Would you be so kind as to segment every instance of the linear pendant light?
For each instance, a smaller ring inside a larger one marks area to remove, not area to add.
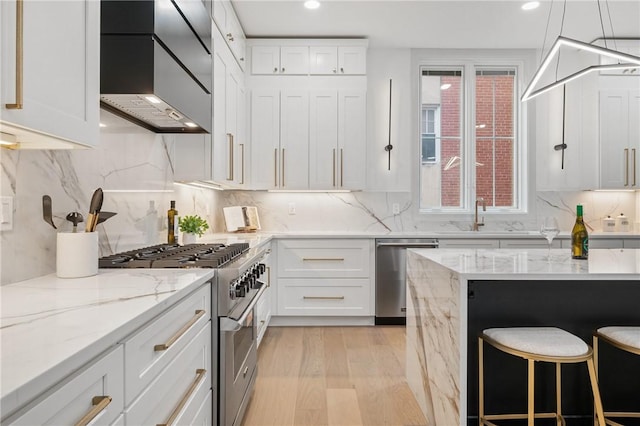
[[[561,36],[559,36],[554,44],[545,58],[521,97],[521,101],[525,102],[556,87],[560,86],[587,74],[594,71],[626,69],[640,68],[640,57],[631,55],[607,48],[597,46]],[[596,65],[590,66],[541,88],[534,91],[537,84],[545,71],[549,66],[556,55],[562,46],[568,46],[620,60],[626,62],[618,64]]]

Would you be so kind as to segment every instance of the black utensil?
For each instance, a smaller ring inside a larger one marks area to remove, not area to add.
[[[43,195],[42,199],[43,217],[44,221],[49,224],[55,229],[57,229],[57,228],[53,222],[52,217],[52,201],[50,196],[48,195]]]
[[[73,232],[77,232],[77,224],[83,222],[83,215],[78,212],[71,212],[66,216],[66,220],[72,222],[73,224]]]
[[[105,222],[108,219],[116,215],[118,213],[112,212],[110,212],[104,211],[99,213],[99,217],[97,221],[97,225],[98,224]]]
[[[89,215],[87,221],[85,229],[86,232],[94,232],[97,224],[99,213],[102,206],[103,200],[103,192],[101,188],[97,188],[94,192],[91,199],[89,211]]]

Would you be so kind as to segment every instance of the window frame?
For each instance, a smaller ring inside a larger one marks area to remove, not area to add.
[[[521,59],[487,58],[455,59],[447,60],[416,60],[417,80],[417,137],[413,140],[418,140],[415,163],[418,171],[413,180],[419,214],[473,214],[476,196],[475,149],[475,110],[476,70],[505,70],[510,69],[515,71],[514,92],[514,140],[515,138],[513,168],[514,208],[488,206],[484,214],[499,215],[528,213],[528,197],[529,189],[525,177],[528,169],[529,155],[530,155],[526,137],[526,107],[520,103],[520,95],[523,90],[524,63]],[[422,107],[421,100],[423,70],[453,70],[462,68],[462,98],[461,143],[461,151],[466,159],[462,164],[462,182],[461,207],[425,207],[420,205],[421,193],[421,171],[422,159],[421,153]]]

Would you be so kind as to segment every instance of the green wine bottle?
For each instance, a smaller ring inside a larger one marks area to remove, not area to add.
[[[571,253],[573,259],[588,259],[588,233],[583,220],[583,205],[577,205],[577,214],[575,223],[571,233],[571,238],[572,244]]]

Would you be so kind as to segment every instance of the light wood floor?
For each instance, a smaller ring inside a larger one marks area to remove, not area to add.
[[[425,420],[405,379],[405,328],[396,326],[370,327],[269,327],[258,351],[258,374],[253,396],[245,415],[243,426],[328,425],[332,426],[383,425],[406,426],[427,425]]]

